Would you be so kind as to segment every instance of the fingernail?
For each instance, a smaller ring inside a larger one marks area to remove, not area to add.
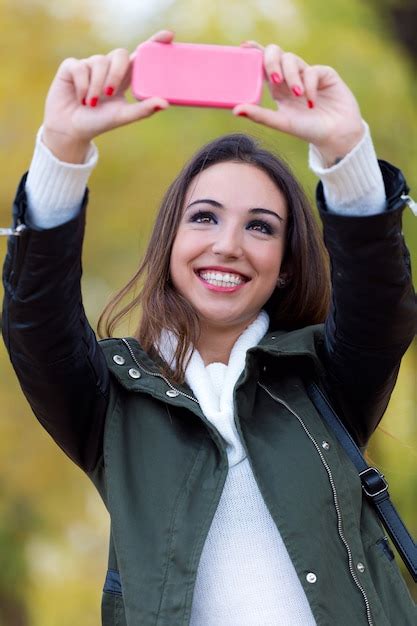
[[[159,110],[164,110],[164,107],[157,105],[156,105],[153,110],[155,111],[153,112],[161,111]]]
[[[308,104],[308,108],[312,109],[313,107],[314,109],[314,102],[312,100],[308,100],[307,103]]]
[[[292,88],[292,92],[293,92],[296,97],[297,95],[297,97],[302,95],[302,89],[298,86],[293,86]]]
[[[273,72],[271,75],[271,79],[273,83],[277,84],[281,84],[283,81],[283,79],[281,75],[277,72]]]
[[[96,106],[98,102],[98,97],[94,97],[92,98],[91,98],[90,102],[90,106],[92,107],[96,107]]]
[[[85,96],[82,100],[82,105],[84,106],[88,105],[87,104]]]
[[[243,111],[236,114],[239,116],[249,117],[247,116],[249,115],[245,112]]]
[[[108,96],[112,96],[114,92],[114,88],[111,86],[107,86],[105,90],[105,94]]]

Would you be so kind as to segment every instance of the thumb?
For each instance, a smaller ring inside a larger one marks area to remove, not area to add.
[[[265,108],[258,105],[245,104],[243,105],[237,105],[232,111],[235,116],[239,116],[239,115],[247,117],[253,121],[267,126],[271,128],[279,130],[283,132],[288,132],[289,128],[289,122],[287,116],[280,111]]]
[[[118,116],[118,125],[124,125],[152,116],[156,112],[167,109],[170,105],[165,99],[158,97],[152,97],[142,101],[133,103],[127,103],[122,108]]]

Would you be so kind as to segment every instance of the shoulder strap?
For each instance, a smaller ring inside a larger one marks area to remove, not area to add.
[[[340,419],[334,411],[323,393],[315,383],[308,383],[307,388],[307,393],[325,422],[331,429],[358,471],[361,481],[363,491],[374,507],[396,548],[415,582],[417,582],[417,546],[403,522],[390,499],[387,482],[379,470],[368,465],[360,450]]]

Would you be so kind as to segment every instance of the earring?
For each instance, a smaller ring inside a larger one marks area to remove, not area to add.
[[[278,288],[282,288],[286,286],[286,280],[284,278],[280,277],[279,276],[277,283]]]

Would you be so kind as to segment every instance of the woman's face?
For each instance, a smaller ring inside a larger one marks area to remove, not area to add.
[[[275,289],[283,256],[287,218],[287,210],[284,196],[265,172],[250,164],[234,162],[224,162],[210,166],[193,179],[186,194],[182,217],[172,250],[170,262],[170,272],[174,287],[195,307],[204,328],[245,327],[254,320]]]

